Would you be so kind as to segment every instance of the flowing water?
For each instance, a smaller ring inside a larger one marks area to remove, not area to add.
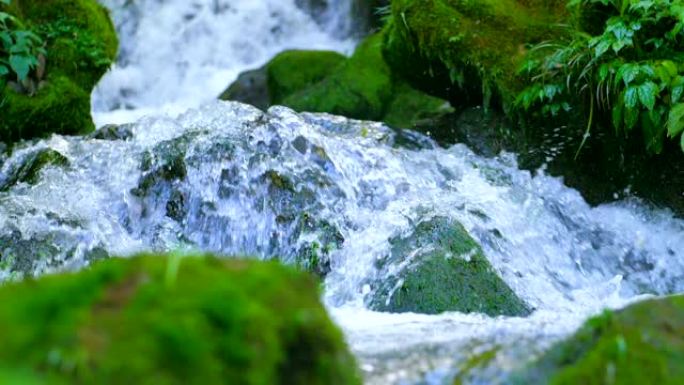
[[[264,112],[238,103],[210,102],[177,116],[149,117],[88,138],[54,136],[48,139],[19,145],[9,157],[0,159],[0,250],[7,259],[0,267],[0,280],[81,267],[107,255],[128,255],[141,250],[203,249],[231,255],[239,254],[281,259],[288,263],[305,264],[300,256],[325,244],[325,303],[359,359],[367,384],[443,384],[458,376],[466,384],[504,383],[507,374],[559,339],[573,332],[585,319],[607,307],[619,307],[650,294],[684,292],[684,221],[632,199],[592,208],[559,178],[520,170],[512,153],[489,159],[478,156],[461,144],[442,149],[429,139],[413,132],[398,133],[378,123],[355,121],[323,114],[299,114],[278,106]],[[268,24],[253,26],[249,14],[287,30],[289,22],[300,24],[287,42],[272,36],[250,36],[262,42],[256,57],[244,59],[238,27],[216,26],[218,16],[206,9],[186,17],[182,11],[200,4],[216,4],[220,10],[222,1],[154,1],[141,1],[135,11],[147,15],[118,19],[119,31],[137,42],[124,42],[122,61],[104,80],[94,95],[99,118],[129,120],[142,111],[168,112],[167,105],[190,106],[213,95],[195,96],[215,82],[205,76],[227,79],[244,66],[257,62],[297,39],[327,39],[339,50],[347,44],[285,1],[230,1],[233,20],[241,28],[262,31]],[[523,318],[454,313],[434,315],[380,313],[368,310],[368,301],[389,270],[379,270],[376,262],[390,252],[390,238],[410,233],[421,220],[444,216],[462,223],[509,286],[534,309],[533,315]],[[44,167],[35,183],[15,182],[24,165],[49,148],[67,157],[66,164]],[[221,39],[236,46],[223,52],[180,53],[177,62],[163,56],[199,44],[187,36],[229,32]],[[158,51],[148,51],[158,37],[143,32],[156,23],[171,31],[185,30],[189,35],[165,40]],[[127,80],[151,74],[170,77],[174,82],[144,79]],[[138,110],[108,111],[128,102]],[[223,59],[228,72],[216,76]],[[170,67],[152,71],[162,61]]]

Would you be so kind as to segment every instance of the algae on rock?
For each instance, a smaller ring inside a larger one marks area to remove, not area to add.
[[[0,378],[28,378],[44,384],[204,384],[360,384],[353,358],[346,348],[341,332],[333,325],[319,301],[317,285],[310,276],[277,264],[246,260],[218,259],[211,256],[167,257],[144,255],[125,259],[109,259],[79,273],[43,277],[38,280],[6,285],[0,289],[0,337],[2,341]]]
[[[385,277],[371,296],[369,304],[373,310],[395,312],[412,312],[432,314],[448,311],[458,311],[466,313],[476,312],[494,316],[498,315],[519,316],[529,315],[530,309],[506,284],[497,274],[484,256],[480,247],[470,236],[460,223],[447,218],[437,217],[420,222],[411,235],[394,237],[390,240],[391,248],[390,254],[379,262],[380,276]]]

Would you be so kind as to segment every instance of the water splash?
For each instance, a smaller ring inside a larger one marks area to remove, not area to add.
[[[605,307],[619,307],[644,295],[684,292],[684,222],[665,211],[654,210],[632,200],[591,208],[576,191],[566,188],[560,179],[517,169],[514,155],[504,154],[493,159],[481,158],[461,144],[444,150],[417,133],[402,137],[379,123],[361,122],[323,114],[299,114],[278,106],[265,113],[238,103],[214,102],[176,118],[146,118],[126,128],[125,139],[108,140],[55,136],[46,140],[20,145],[0,168],[0,183],[33,152],[49,147],[66,156],[70,165],[44,168],[36,184],[19,183],[0,193],[0,236],[2,253],[28,242],[47,251],[24,262],[33,273],[78,268],[105,254],[126,255],[141,249],[166,250],[189,246],[229,254],[253,254],[267,259],[279,255],[288,263],[300,263],[297,257],[315,243],[332,246],[326,250],[329,261],[324,300],[360,358],[369,383],[440,383],[467,367],[473,353],[494,351],[492,364],[472,373],[466,383],[497,383],[511,369],[574,329],[587,317]],[[380,277],[374,262],[388,253],[389,238],[410,232],[419,220],[435,216],[449,217],[462,223],[471,235],[481,243],[489,260],[508,285],[537,311],[528,318],[498,318],[450,313],[437,316],[372,313],[363,303]],[[5,268],[0,278],[8,279],[10,272]]]

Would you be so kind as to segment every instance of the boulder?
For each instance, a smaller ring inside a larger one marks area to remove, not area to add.
[[[433,314],[449,311],[456,311],[467,313],[475,312],[490,315],[525,316],[530,314],[530,309],[506,284],[499,276],[485,257],[480,247],[459,222],[444,217],[437,217],[420,222],[410,235],[393,237],[390,241],[391,248],[389,254],[378,262],[379,277],[385,277],[371,295],[368,302],[371,308],[378,311],[397,312],[411,312]]]

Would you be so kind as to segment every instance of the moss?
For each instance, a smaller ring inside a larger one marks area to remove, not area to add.
[[[50,166],[63,167],[69,164],[68,159],[58,152],[52,149],[46,148],[37,151],[27,156],[19,167],[10,171],[7,179],[0,183],[0,191],[4,190],[19,183],[35,184],[38,180],[41,172],[45,167]]]
[[[11,141],[44,136],[50,133],[71,134],[79,134],[92,131],[94,127],[90,114],[90,96],[92,89],[109,67],[117,54],[118,42],[115,31],[106,9],[94,0],[13,0],[7,10],[44,38],[47,44],[47,62],[46,67],[47,81],[42,84],[36,96],[20,95],[9,87],[0,90],[0,113],[4,117],[0,126],[0,141]]]
[[[431,96],[415,89],[403,82],[398,82],[394,88],[394,98],[390,103],[383,118],[383,122],[393,127],[400,128],[408,128],[417,129],[421,123],[426,125],[430,125],[442,116],[454,111],[444,99]]]
[[[384,115],[385,108],[392,96],[392,87],[393,83],[391,73],[381,54],[381,47],[382,39],[381,35],[374,35],[362,42],[356,50],[353,56],[347,61],[334,73],[320,82],[288,97],[283,100],[283,104],[298,111],[323,112],[346,116],[352,118],[372,120],[381,120]]]
[[[404,263],[408,265],[398,273],[381,283],[370,300],[370,307],[376,310],[394,312],[413,312],[433,314],[448,311],[458,311],[466,313],[476,312],[491,315],[508,315],[515,316],[528,315],[530,311],[525,304],[506,284],[497,274],[484,256],[480,247],[469,235],[460,223],[444,218],[436,218],[421,222],[410,236],[391,238],[391,254],[381,262],[379,267],[383,269],[390,265]]]
[[[144,255],[128,259],[110,259],[80,273],[55,276],[5,286],[0,289],[0,337],[3,342],[0,359],[11,375],[21,375],[22,369],[47,384],[226,384],[359,384],[357,374],[340,332],[334,327],[320,303],[315,282],[308,276],[277,264],[238,260],[219,260],[210,256],[179,258]]]
[[[525,45],[548,39],[559,32],[554,24],[567,18],[564,0],[531,1],[509,0],[394,0],[392,4],[392,18],[386,29],[385,56],[394,71],[410,81],[412,86],[437,96],[450,99],[455,105],[487,104],[509,106],[523,85],[522,81],[516,74],[525,53]]]
[[[554,385],[573,384],[597,385],[602,384],[624,385],[655,384],[671,385],[680,384],[684,375],[684,296],[681,295],[645,301],[616,312],[607,311],[603,314],[590,320],[573,336],[567,340],[558,344],[537,361],[521,372],[514,375],[512,382],[518,384],[550,384]]]
[[[2,118],[0,122],[0,141],[13,142],[21,139],[45,136],[50,133],[55,133],[69,135],[83,134],[93,130],[94,126],[90,114],[90,93],[81,88],[64,76],[56,76],[50,75],[48,79],[48,83],[33,96],[20,93],[8,87],[0,92],[0,114]]]
[[[347,59],[344,56],[338,53],[330,51],[312,51],[293,50],[283,52],[278,55],[267,65],[268,81],[268,85],[272,104],[282,104],[287,97],[299,91],[315,84],[319,82],[334,72],[339,65]]]

